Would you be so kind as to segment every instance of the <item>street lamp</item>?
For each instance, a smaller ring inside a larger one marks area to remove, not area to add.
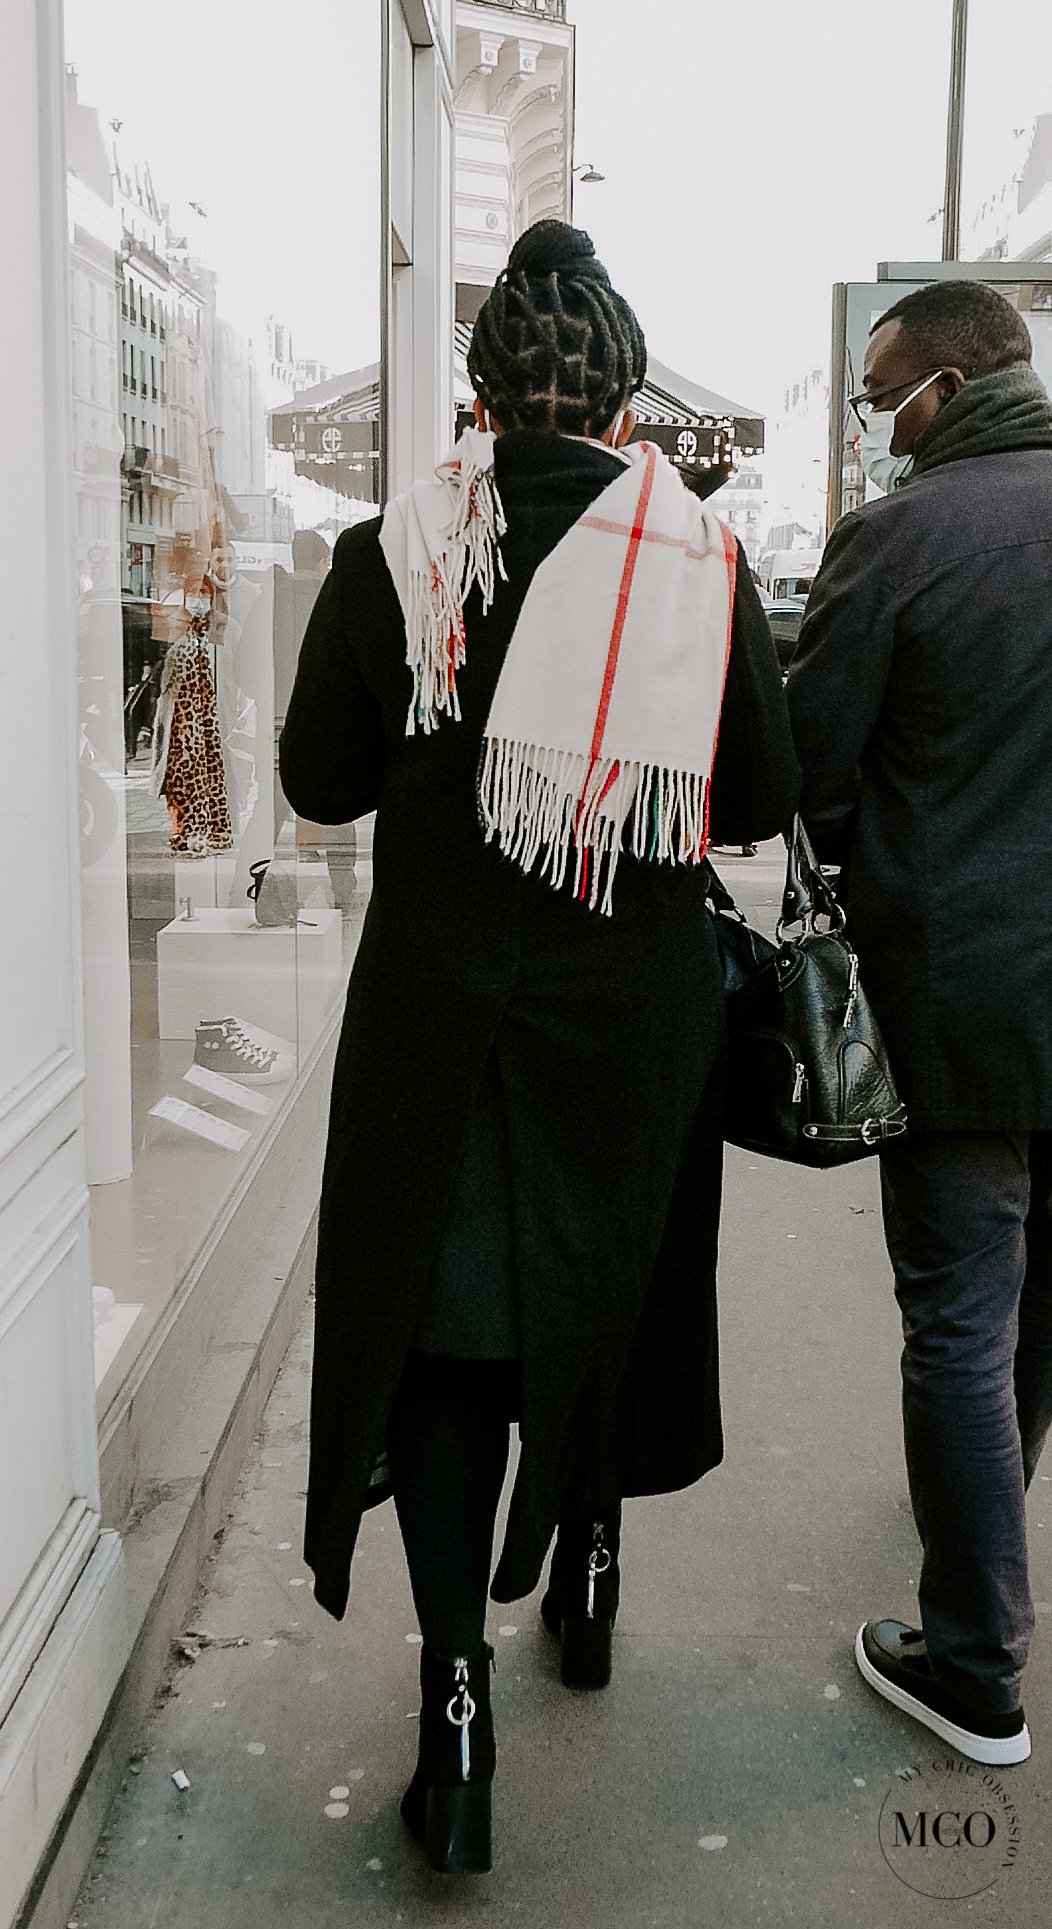
[[[968,13],[968,0],[953,0],[948,114],[947,118],[945,190],[944,194],[942,260],[951,261],[959,258],[961,181],[964,132],[964,104]]]
[[[596,168],[593,163],[577,165],[571,171],[573,176],[579,176],[583,184],[592,184],[604,182],[606,176]]]

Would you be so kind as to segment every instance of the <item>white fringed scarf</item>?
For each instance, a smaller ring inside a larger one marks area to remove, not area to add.
[[[620,850],[657,862],[700,863],[708,847],[709,792],[730,643],[737,551],[734,537],[685,486],[660,450],[644,441],[619,452],[626,466],[536,569],[510,641],[486,726],[479,790],[480,812],[486,835],[527,872],[537,865],[556,889],[565,883],[572,856],[574,894],[607,914]],[[406,734],[435,729],[444,714],[460,720],[455,674],[465,658],[464,599],[477,580],[486,610],[492,601],[505,521],[493,477],[493,436],[467,429],[435,476],[386,508],[380,539],[404,612],[413,689]]]

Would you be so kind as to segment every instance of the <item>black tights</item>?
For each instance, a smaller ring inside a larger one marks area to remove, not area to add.
[[[388,1421],[388,1454],[394,1497],[420,1629],[427,1647],[445,1657],[475,1654],[484,1640],[496,1516],[507,1467],[511,1420],[517,1416],[518,1362],[464,1360],[412,1352]]]

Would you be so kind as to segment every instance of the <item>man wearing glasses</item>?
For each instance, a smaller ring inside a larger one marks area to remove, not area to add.
[[[908,1109],[909,1136],[881,1153],[884,1225],[903,1324],[903,1414],[910,1495],[922,1547],[918,1627],[889,1618],[864,1623],[855,1642],[856,1663],[874,1690],[970,1759],[998,1766],[1026,1760],[1032,1746],[1020,1699],[1032,1621],[1023,1503],[1052,1415],[1052,403],[1032,368],[1030,335],[1013,305],[982,283],[938,282],[896,303],[872,329],[861,394],[851,402],[872,447],[913,463],[904,485],[844,517],[832,534],[809,601],[787,691],[804,781],[802,809],[821,856],[843,865],[849,926]]]

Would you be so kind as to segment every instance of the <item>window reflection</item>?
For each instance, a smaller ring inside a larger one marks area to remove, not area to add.
[[[163,173],[172,163],[171,129],[158,118],[156,162],[69,68],[67,79],[69,265],[79,664],[81,829],[85,939],[89,1178],[93,1187],[98,1376],[103,1405],[161,1313],[254,1147],[281,1127],[302,1068],[338,1006],[363,915],[369,876],[353,827],[297,823],[281,794],[275,753],[304,629],[341,530],[374,512],[379,370],[302,355],[281,306],[293,290],[280,252],[272,260],[270,289],[253,307],[244,294],[246,250],[233,257],[199,202],[180,208]],[[115,11],[70,0],[70,16],[93,67],[117,51]],[[241,174],[239,211],[247,231],[265,232],[278,213],[273,184]],[[171,61],[179,9],[165,3],[145,23],[140,62]],[[231,127],[249,113],[264,70],[257,58],[250,74],[231,70],[225,87]],[[286,167],[300,206],[316,185],[316,156]],[[373,339],[378,313],[377,246],[355,272],[369,291]],[[330,31],[344,10],[317,0],[318,26]],[[333,159],[346,150],[346,135],[332,122]]]

